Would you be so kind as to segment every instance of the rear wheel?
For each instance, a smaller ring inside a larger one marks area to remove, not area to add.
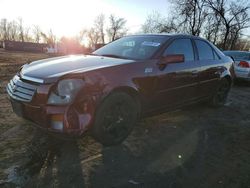
[[[214,107],[218,107],[223,106],[226,102],[228,94],[230,90],[230,84],[228,80],[224,78],[221,81],[221,82],[218,88],[216,93],[215,94],[212,99],[212,104]]]
[[[94,124],[92,128],[92,134],[95,139],[100,142],[104,145],[113,145],[121,143],[129,134],[131,132],[134,125],[138,117],[138,105],[132,97],[125,93],[120,92],[116,92],[107,97],[101,105],[97,111]]]

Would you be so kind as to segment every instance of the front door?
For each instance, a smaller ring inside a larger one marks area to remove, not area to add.
[[[176,54],[184,54],[185,60],[184,62],[178,63],[169,64],[162,70],[159,69],[157,78],[158,78],[156,95],[157,99],[156,100],[159,107],[172,107],[177,105],[181,105],[192,100],[196,99],[197,95],[197,90],[199,81],[198,78],[198,74],[200,70],[198,62],[195,59],[194,50],[192,42],[189,38],[183,38],[179,39],[176,39],[168,46],[164,52],[163,56],[171,55]]]

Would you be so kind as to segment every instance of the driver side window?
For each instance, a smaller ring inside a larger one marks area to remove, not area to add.
[[[185,60],[186,61],[192,61],[194,60],[194,56],[193,47],[192,43],[190,39],[176,39],[170,44],[164,52],[164,56],[168,55],[179,54],[184,54]]]

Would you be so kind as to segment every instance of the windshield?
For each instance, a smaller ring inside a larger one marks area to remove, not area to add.
[[[131,36],[127,37],[124,37],[113,42],[108,44],[105,46],[93,52],[94,55],[106,56],[113,57],[129,59],[142,59],[140,60],[146,59],[150,59],[159,48],[166,42],[169,37],[167,36]]]
[[[250,60],[250,53],[246,52],[224,52],[226,56],[227,55],[232,57],[236,60]]]

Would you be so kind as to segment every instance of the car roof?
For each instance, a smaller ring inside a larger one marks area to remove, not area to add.
[[[231,50],[222,51],[225,53],[231,53],[229,52],[236,53],[246,53],[250,54],[250,52],[248,51],[243,51]]]
[[[205,40],[205,39],[200,37],[187,34],[179,34],[167,33],[163,33],[157,34],[151,33],[153,34],[137,34],[129,35],[126,37],[133,36],[164,36],[178,38],[186,37],[188,38],[192,38]]]
[[[207,40],[203,38],[196,36],[195,36],[188,34],[182,34],[178,33],[180,34],[164,33],[157,34],[159,33],[155,34],[139,34],[129,35],[125,37],[134,36],[164,36],[177,39],[180,38],[198,39],[201,40],[208,42],[213,48],[215,50],[216,50],[217,53],[223,56],[225,56],[225,54],[220,51],[214,44]]]

